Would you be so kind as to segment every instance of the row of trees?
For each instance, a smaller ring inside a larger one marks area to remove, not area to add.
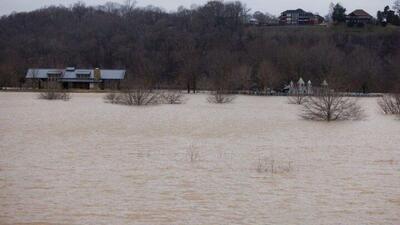
[[[394,5],[393,8],[393,10],[391,10],[389,6],[386,6],[383,11],[378,11],[377,14],[377,21],[383,26],[385,26],[389,24],[400,26],[400,0],[397,0]]]
[[[301,117],[308,120],[324,121],[351,120],[358,120],[365,117],[364,111],[355,98],[345,97],[345,93],[341,93],[333,90],[328,87],[314,89],[312,94],[303,94],[299,92],[292,96],[289,96],[289,103],[301,105],[302,107]],[[128,89],[122,92],[113,92],[103,96],[106,103],[118,104],[132,106],[142,106],[162,104],[183,104],[186,100],[184,95],[179,91],[153,91],[149,89]],[[400,94],[385,95],[378,99],[378,104],[384,114],[391,115],[400,115]],[[41,92],[39,96],[41,99],[54,100],[64,100],[66,101],[70,99],[70,95],[57,88],[57,83],[52,83],[48,82],[45,91]],[[221,90],[210,92],[207,102],[214,104],[222,104],[231,103],[235,98],[235,96]]]
[[[168,13],[156,7],[139,8],[129,1],[123,5],[111,3],[97,7],[89,7],[79,3],[69,7],[50,7],[26,13],[18,13],[1,17],[0,22],[0,86],[23,86],[26,70],[31,67],[62,68],[73,66],[80,68],[123,68],[128,70],[126,86],[141,84],[153,88],[185,88],[191,91],[199,89],[230,90],[266,90],[267,88],[280,89],[291,80],[298,80],[299,76],[316,84],[326,79],[332,84],[344,90],[371,92],[391,91],[400,80],[400,30],[392,28],[382,29],[378,31],[366,29],[362,31],[343,30],[321,27],[261,27],[245,26],[249,11],[241,2],[229,2],[211,1],[201,6],[189,9],[179,8],[176,12]]]

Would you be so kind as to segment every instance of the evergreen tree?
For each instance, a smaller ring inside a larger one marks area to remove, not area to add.
[[[346,21],[346,8],[345,8],[340,4],[339,3],[334,6],[332,16],[332,20],[336,23],[341,23]]]

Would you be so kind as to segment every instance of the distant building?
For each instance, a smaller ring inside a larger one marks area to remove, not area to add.
[[[298,9],[294,10],[289,10],[282,12],[280,17],[279,18],[280,24],[283,25],[315,25],[320,24],[324,22],[324,18],[318,15],[314,15],[313,13],[304,11],[303,9]]]
[[[249,18],[248,19],[246,22],[247,25],[254,26],[275,26],[279,25],[279,19],[272,16],[268,16],[262,15],[261,18],[255,18],[254,16]]]
[[[118,89],[120,86],[120,82],[125,79],[126,70],[114,70],[92,69],[76,69],[73,67],[69,67],[65,69],[35,69],[33,68],[28,70],[26,75],[26,79],[36,83],[38,88],[43,88],[43,83],[48,81],[59,82],[62,88],[67,89]]]
[[[313,86],[311,81],[310,80],[306,83],[301,77],[296,84],[292,81],[287,85],[283,88],[283,92],[288,94],[291,95],[311,95],[315,93],[315,91],[328,88],[328,84],[326,80],[325,80],[321,83],[320,87],[316,86],[315,87]]]
[[[301,77],[296,84],[292,81],[283,89],[284,91],[285,92],[291,95],[298,94],[305,95],[309,95],[313,94],[313,88],[311,80],[306,83],[304,81]]]
[[[366,24],[372,23],[373,17],[365,11],[361,9],[358,9],[354,11],[346,16],[346,23],[351,26],[354,25],[362,26]]]
[[[325,23],[325,18],[319,15],[315,15],[315,20],[316,24],[321,24]]]
[[[249,25],[258,25],[261,23],[255,18],[250,18],[247,23]]]

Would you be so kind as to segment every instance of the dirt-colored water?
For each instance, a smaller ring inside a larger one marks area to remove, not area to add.
[[[0,93],[0,224],[68,224],[72,225],[147,224],[300,224],[315,225],[371,224],[400,225],[400,121],[393,117],[381,115],[376,105],[376,99],[362,99],[360,103],[365,107],[367,116],[366,120],[330,123],[305,121],[299,118],[299,106],[287,104],[286,98],[239,96],[233,104],[219,105],[208,104],[205,95],[190,96],[185,105],[165,105],[145,107],[129,107],[103,103],[102,94],[73,94],[70,102],[38,100],[33,93]]]

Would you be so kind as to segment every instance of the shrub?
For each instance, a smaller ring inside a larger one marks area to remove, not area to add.
[[[301,116],[305,119],[311,120],[328,121],[328,122],[338,120],[356,120],[360,119],[364,117],[364,113],[361,107],[357,103],[356,101],[339,93],[329,90],[325,89],[320,91],[313,96],[309,96],[306,101],[303,105],[303,110]]]
[[[104,97],[105,102],[113,104],[118,104],[120,101],[121,97],[120,93],[108,93],[110,94],[106,94]]]
[[[150,89],[133,89],[131,90],[127,90],[121,93],[111,93],[105,96],[104,98],[106,102],[115,104],[132,105],[140,106],[151,105],[160,104],[161,102],[161,98],[159,94],[151,91]]]
[[[388,95],[385,95],[378,100],[378,104],[384,114],[396,115],[400,115],[400,94],[392,94]]]
[[[266,158],[260,158],[257,163],[257,166],[256,171],[259,173],[268,173],[272,175],[277,174],[282,174],[289,173],[293,170],[292,166],[292,162],[290,161],[284,162],[286,161],[278,161],[274,159]]]
[[[163,103],[170,104],[180,104],[184,103],[185,99],[184,100],[184,95],[179,91],[169,91],[165,92],[160,95],[162,99]]]
[[[52,100],[62,100],[67,101],[71,99],[71,98],[70,94],[60,88],[59,84],[56,82],[47,82],[45,85],[46,88],[39,94],[39,98],[41,99]]]
[[[195,162],[200,160],[200,153],[196,147],[192,145],[190,145],[188,150],[187,151],[187,156],[190,162]]]
[[[293,95],[289,95],[288,98],[289,105],[290,104],[296,104],[301,105],[307,101],[307,95],[299,92],[297,90]]]
[[[213,91],[207,99],[208,102],[214,104],[220,104],[231,103],[235,98],[236,97],[224,91],[219,90],[217,91]]]

